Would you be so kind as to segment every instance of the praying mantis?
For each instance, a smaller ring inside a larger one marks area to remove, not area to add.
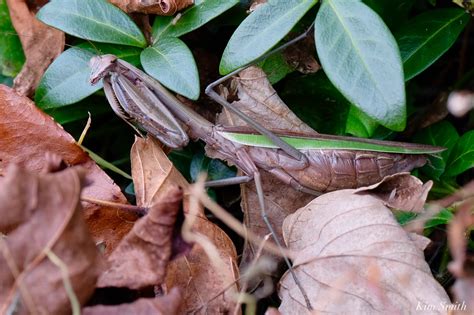
[[[262,217],[269,229],[277,246],[282,247],[266,214],[260,170],[267,171],[284,183],[299,191],[315,195],[338,189],[366,186],[378,182],[388,175],[409,171],[426,163],[426,155],[440,153],[444,148],[423,145],[324,135],[309,137],[296,136],[288,133],[270,131],[247,116],[214,91],[214,87],[229,77],[224,77],[207,87],[206,94],[245,121],[251,128],[230,128],[213,124],[192,110],[181,102],[157,81],[134,66],[112,55],[92,57],[90,64],[92,71],[90,77],[91,84],[97,84],[102,78],[106,97],[115,113],[140,133],[139,127],[172,149],[184,148],[190,140],[201,140],[222,159],[236,166],[242,171],[243,175],[232,178],[208,182],[208,186],[216,186],[245,183],[254,180],[256,187]],[[305,298],[309,310],[311,305],[301,285],[292,271],[288,258],[284,256],[297,285]]]

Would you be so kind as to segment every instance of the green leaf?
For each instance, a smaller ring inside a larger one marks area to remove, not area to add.
[[[49,67],[45,73],[36,91],[35,98],[35,102],[40,108],[45,109],[59,107],[75,103],[92,94],[102,88],[102,84],[100,83],[94,86],[90,85],[89,78],[91,71],[89,64],[90,59],[96,55],[95,48],[101,49],[101,52],[115,54],[119,58],[123,59],[135,65],[139,63],[138,58],[141,50],[133,47],[104,44],[97,44],[93,47],[90,43],[85,43],[69,49],[62,53]]]
[[[413,139],[415,142],[420,143],[443,147],[447,148],[447,150],[443,152],[437,157],[430,157],[430,162],[422,168],[424,173],[438,180],[445,171],[448,158],[454,146],[460,137],[452,124],[446,121],[442,121],[442,122],[432,125],[422,130],[415,135]]]
[[[316,4],[318,0],[289,0],[285,1],[269,0],[268,2],[260,6],[241,23],[230,39],[224,51],[220,65],[219,72],[224,75],[228,73],[250,63],[263,55],[279,42],[285,36],[310,8]]]
[[[454,217],[453,213],[447,209],[446,208],[441,210],[441,211],[431,218],[425,223],[425,229],[432,228],[433,228],[440,225],[445,225],[449,224]]]
[[[379,16],[359,0],[325,0],[318,13],[315,25],[315,38],[317,51],[323,68],[331,82],[336,86],[347,99],[375,121],[388,128],[397,131],[403,130],[406,123],[406,106],[404,80],[401,60],[396,42],[388,29]]]
[[[179,18],[175,17],[157,16],[154,22],[152,32],[155,44],[161,37],[178,37],[190,32],[200,27],[223,13],[239,3],[239,0],[228,0],[224,1],[218,0],[196,0],[194,5],[189,8],[182,13]]]
[[[351,104],[349,111],[346,124],[346,133],[353,135],[357,137],[365,138],[369,138],[373,135],[379,124],[365,114],[356,107]]]
[[[0,84],[6,85],[10,87],[14,86],[13,85],[13,81],[12,77],[8,77],[3,75],[3,74],[0,73]]]
[[[398,1],[390,0],[364,0],[362,1],[378,14],[392,31],[395,29],[400,27],[409,15],[414,3],[414,0],[396,0]]]
[[[194,155],[190,165],[190,174],[193,182],[198,179],[199,174],[203,172],[207,173],[207,180],[217,180],[234,177],[236,176],[236,171],[231,168],[221,161],[216,159],[211,159],[206,156],[203,151],[201,151]]]
[[[474,129],[464,134],[458,141],[452,150],[449,156],[448,164],[446,168],[445,177],[456,176],[473,167],[474,167]]]
[[[446,225],[450,223],[454,216],[450,210],[446,209],[442,209],[442,210],[425,223],[424,228],[427,229],[433,228],[440,225]],[[395,214],[397,220],[401,225],[405,225],[414,220],[419,216],[418,214],[411,212],[400,211],[396,211]]]
[[[288,74],[294,71],[294,68],[289,65],[286,61],[282,53],[276,53],[271,55],[257,65],[266,73],[267,77],[271,84],[275,84],[282,79]]]
[[[94,41],[106,43],[121,44],[130,46],[143,47],[147,45],[146,39],[136,24],[132,21],[130,17],[118,8],[104,0],[54,0],[43,6],[37,15],[37,18],[44,23],[59,29],[71,35],[81,38]]]
[[[0,0],[0,73],[6,76],[14,77],[20,71],[25,59],[22,47],[18,36],[12,25],[6,0]]]
[[[194,100],[198,99],[200,91],[200,87],[198,71],[193,56],[191,52],[184,42],[177,38],[163,38],[154,45],[145,49],[141,54],[141,62],[146,72],[155,78],[168,88],[182,95]]]
[[[444,54],[454,43],[463,29],[468,24],[469,16],[461,9],[453,8],[433,10],[422,14],[407,22],[396,35],[397,40],[404,65],[405,79],[409,80],[417,75],[426,69]]]
[[[285,85],[282,91],[281,96],[284,101],[297,116],[315,130],[321,133],[343,135],[346,133],[346,125],[350,104],[347,100],[334,86],[329,80],[322,70],[317,73],[303,76],[292,77],[291,80],[285,80]]]
[[[111,109],[104,97],[99,96],[88,98],[76,104],[68,106],[59,107],[51,108],[44,111],[48,114],[53,117],[56,122],[62,125],[80,120],[85,119],[90,115],[95,118],[99,115],[109,112],[111,112]]]

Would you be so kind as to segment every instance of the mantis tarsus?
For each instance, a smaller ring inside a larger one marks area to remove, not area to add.
[[[214,185],[236,184],[255,180],[262,216],[270,231],[277,245],[281,245],[265,212],[264,196],[259,170],[262,169],[271,173],[284,183],[300,191],[318,195],[323,192],[344,188],[352,188],[369,185],[377,182],[387,175],[410,170],[426,163],[426,155],[441,152],[442,148],[429,146],[324,135],[317,137],[297,137],[282,133],[276,134],[255,122],[235,108],[213,90],[214,84],[206,89],[206,93],[237,115],[264,136],[254,134],[252,130],[232,129],[214,125],[193,111],[182,103],[158,82],[132,65],[111,55],[94,57],[91,61],[92,72],[90,79],[92,85],[103,79],[105,93],[115,113],[135,128],[136,124],[171,148],[183,148],[190,139],[194,140],[201,139],[222,159],[237,166],[245,175],[230,179],[210,183]],[[312,305],[307,298],[301,285],[293,274],[295,280],[307,302],[308,308]],[[291,265],[285,256],[286,261],[292,273]]]

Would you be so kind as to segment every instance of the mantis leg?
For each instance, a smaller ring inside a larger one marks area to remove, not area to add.
[[[142,132],[134,125],[130,122],[130,118],[123,109],[119,102],[118,98],[117,100],[118,95],[114,92],[110,79],[107,78],[103,80],[104,90],[107,99],[113,110],[117,115],[118,116],[135,130],[135,132],[143,138],[144,136]],[[124,99],[122,99],[123,102],[127,101]]]
[[[254,179],[250,176],[244,175],[243,176],[239,176],[228,178],[216,180],[208,181],[205,183],[205,187],[217,187],[233,185],[247,183],[253,180]]]
[[[313,309],[310,301],[301,283],[297,277],[289,260],[287,256],[284,254],[283,247],[268,217],[265,206],[263,186],[260,173],[257,167],[245,149],[241,149],[236,152],[236,155],[241,165],[243,171],[247,173],[247,177],[253,178],[256,186],[257,193],[261,215],[267,227],[270,232],[275,243],[281,252],[282,255],[291,275],[305,300],[306,305],[309,310]]]
[[[281,250],[282,246],[273,228],[271,223],[268,218],[265,208],[263,187],[260,172],[256,171],[254,174],[254,179],[256,187],[259,202],[261,211],[261,215],[271,234],[274,241],[279,249]],[[304,298],[308,311],[313,309],[310,301],[301,283],[295,273],[289,260],[287,256],[283,254],[283,257],[291,275]]]
[[[289,155],[298,160],[304,160],[307,158],[301,152],[292,146],[285,142],[272,132],[246,115],[230,103],[224,98],[214,91],[214,87],[224,82],[244,69],[251,65],[249,64],[236,70],[217,80],[206,87],[205,92],[209,97],[221,105],[235,114],[253,128],[263,135],[267,136],[272,142],[283,150]],[[264,55],[253,62],[254,63],[263,59],[275,53],[284,49],[305,38],[311,31],[314,25],[314,22],[304,33]]]

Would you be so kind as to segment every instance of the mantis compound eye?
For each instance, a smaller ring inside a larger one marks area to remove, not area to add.
[[[111,69],[115,66],[115,62],[117,59],[117,57],[113,55],[109,54],[107,55],[99,56],[95,56],[90,59],[89,65],[91,69],[91,74],[89,80],[92,85],[96,84],[109,73]]]

